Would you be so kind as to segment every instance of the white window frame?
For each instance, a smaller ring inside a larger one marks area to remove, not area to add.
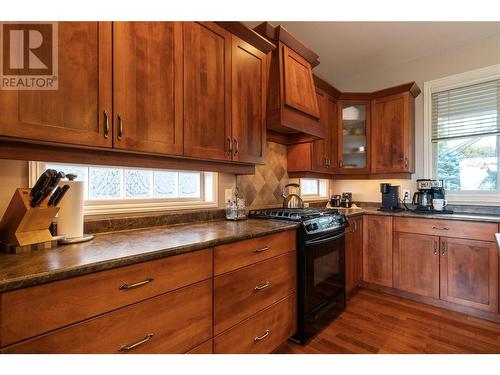
[[[423,96],[424,104],[424,151],[423,155],[424,167],[424,176],[436,177],[436,170],[435,155],[437,151],[437,144],[432,142],[432,94],[438,92],[486,82],[500,78],[500,64],[453,75],[430,81],[424,82]],[[461,191],[460,192],[450,191],[446,191],[446,198],[449,203],[467,205],[489,205],[500,206],[500,185],[497,192]],[[497,141],[497,153],[500,153],[500,141]]]
[[[85,201],[84,212],[84,216],[92,216],[118,214],[124,214],[145,213],[161,211],[184,210],[206,208],[218,208],[218,173],[211,172],[213,177],[212,186],[212,195],[213,199],[209,202],[198,198],[154,199],[146,199],[92,200]],[[29,161],[29,183],[32,188],[39,176],[45,171],[45,162]],[[201,189],[206,188],[202,180]],[[150,169],[148,168],[136,168],[139,169]],[[115,167],[119,169],[125,167]]]
[[[301,185],[301,181],[304,180],[316,180],[318,184],[318,193],[321,191],[320,184],[323,183],[325,184],[325,189],[326,195],[312,194],[304,194],[301,189],[301,196],[304,201],[312,201],[323,200],[328,199],[329,195],[329,180],[325,179],[313,178],[300,178],[299,181],[299,185]]]

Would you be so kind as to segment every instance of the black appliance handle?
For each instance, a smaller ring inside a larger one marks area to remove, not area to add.
[[[318,239],[314,239],[305,241],[305,246],[316,245],[324,244],[324,243],[339,239],[343,237],[345,237],[345,232],[343,232],[334,236],[322,237]]]

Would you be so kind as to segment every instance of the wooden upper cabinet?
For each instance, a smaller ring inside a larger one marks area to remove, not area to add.
[[[441,253],[440,266],[440,299],[489,312],[498,312],[498,286],[499,282],[498,271],[498,252],[495,242],[491,242],[463,239],[447,238],[441,237],[440,249]]]
[[[255,163],[264,163],[266,144],[266,84],[267,80],[266,71],[266,54],[233,35],[232,40],[231,64],[232,68],[232,88],[231,92],[232,106],[232,131],[233,145],[232,159],[242,162]]]
[[[112,107],[111,22],[58,22],[58,90],[0,90],[0,136],[3,136],[76,145],[108,147],[112,146],[111,130],[106,133],[106,121],[104,112],[111,116]]]
[[[372,139],[371,160],[371,173],[383,173],[414,172],[414,153],[413,149],[414,139],[414,97],[408,92],[404,92],[372,100],[372,122],[371,135]]]
[[[232,143],[231,128],[231,34],[221,27],[212,22],[183,22],[184,41],[184,155],[205,159],[226,160],[231,159],[230,147]]]
[[[182,22],[114,22],[113,27],[113,55],[114,77],[113,87],[114,99],[114,146],[121,149],[166,154],[181,155],[183,151],[183,135],[182,50]]]
[[[328,159],[330,152],[331,146],[329,121],[328,112],[329,111],[328,104],[328,96],[323,92],[317,89],[316,93],[318,105],[319,106],[320,122],[321,126],[325,129],[325,138],[313,141],[313,145],[312,170],[319,172],[328,172]]]
[[[428,297],[439,298],[439,237],[408,233],[404,233],[394,232],[393,261],[394,287],[404,291]]]
[[[313,117],[319,119],[320,115],[318,104],[316,97],[316,92],[310,63],[301,56],[285,45],[282,45],[282,53],[284,76],[284,104],[290,107]]]
[[[363,218],[363,281],[389,287],[393,286],[393,280],[392,221],[392,216],[385,216],[365,215]]]

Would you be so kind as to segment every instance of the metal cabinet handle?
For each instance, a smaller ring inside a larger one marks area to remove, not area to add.
[[[260,336],[256,336],[254,339],[255,342],[260,341],[264,339],[269,336],[270,332],[267,328],[264,333]]]
[[[105,109],[104,114],[104,138],[108,138],[109,134],[110,127],[109,120],[109,116],[107,111]]]
[[[256,291],[258,291],[266,288],[269,287],[270,283],[269,281],[265,282],[264,284],[256,286],[254,289]]]
[[[450,229],[447,227],[440,227],[432,226],[432,229],[435,230],[439,230],[446,231]]]
[[[443,255],[444,256],[446,252],[446,242],[443,240],[441,243],[442,248],[441,251],[442,249],[441,255]]]
[[[353,221],[353,232],[356,232],[357,230],[357,222],[355,221]]]
[[[329,157],[326,158],[327,161],[327,165],[325,166],[330,167],[331,165],[331,161]]]
[[[323,164],[326,168],[328,165],[327,160],[328,160],[326,156],[324,156],[324,164]]]
[[[407,169],[409,165],[409,161],[407,157],[405,157],[404,161],[404,165],[405,169]]]
[[[237,139],[235,139],[233,140],[234,146],[235,148],[234,153],[236,156],[239,152],[239,144]]]
[[[231,156],[233,151],[232,141],[231,138],[228,137],[227,139],[228,143],[228,155]]]
[[[155,280],[153,278],[149,278],[143,281],[131,284],[122,284],[118,289],[125,290],[131,289],[146,285],[147,284]]]
[[[118,121],[118,132],[117,136],[118,140],[122,140],[123,136],[123,119],[120,114],[117,115]]]
[[[120,352],[124,352],[129,351],[137,347],[146,343],[151,340],[151,339],[154,335],[153,333],[149,333],[149,334],[145,336],[145,338],[133,344],[127,345],[129,344],[122,345],[119,349]]]
[[[341,160],[339,160],[339,167],[342,168],[343,166],[343,161]]]
[[[270,246],[263,246],[265,247],[258,248],[254,250],[256,253],[260,253],[266,251],[270,249]]]
[[[437,255],[438,249],[438,241],[434,241],[434,255]]]

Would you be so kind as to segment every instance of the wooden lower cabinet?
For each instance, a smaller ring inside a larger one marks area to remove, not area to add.
[[[252,354],[263,354],[271,352],[296,332],[296,293],[293,294],[265,309],[218,336],[214,338],[214,352],[217,354],[235,354],[239,353]]]
[[[207,341],[186,352],[186,354],[213,354],[213,339],[211,339]]]
[[[365,215],[363,218],[363,281],[389,287],[393,286],[392,239],[392,224],[393,218],[390,216]]]
[[[360,216],[349,219],[350,226],[346,229],[345,246],[346,288],[346,292],[349,293],[359,284],[362,279],[363,246],[363,218]]]
[[[489,312],[498,312],[498,251],[494,242],[449,238],[441,238],[440,289],[440,299]]]
[[[97,317],[83,322],[3,349],[1,353],[110,353],[183,353],[210,339],[212,335],[212,283],[210,279],[177,290]]]
[[[436,298],[439,298],[439,237],[407,233],[402,233],[394,232],[393,263],[394,288],[419,295]]]

